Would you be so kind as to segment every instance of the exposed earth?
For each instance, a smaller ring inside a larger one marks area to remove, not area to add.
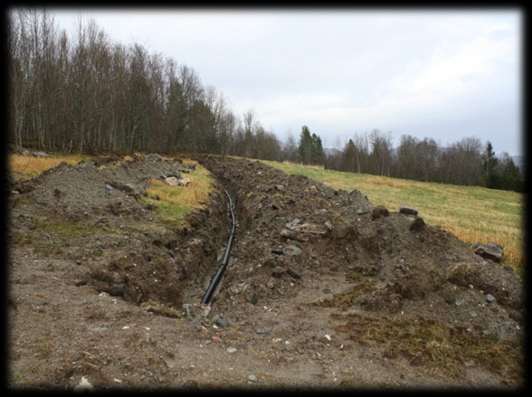
[[[523,297],[521,280],[510,267],[475,255],[472,248],[445,231],[423,223],[422,214],[397,213],[373,206],[361,192],[336,191],[302,176],[290,176],[255,161],[204,156],[196,157],[218,180],[207,207],[188,216],[188,227],[176,228],[158,219],[156,211],[142,200],[147,180],[191,171],[180,161],[153,154],[125,160],[118,157],[85,161],[76,166],[60,165],[31,180],[13,184],[10,198],[9,329],[9,382],[12,387],[73,388],[87,383],[96,388],[123,387],[394,387],[444,386],[512,388],[523,384]],[[222,255],[230,227],[224,188],[236,199],[237,230],[229,265],[211,307],[199,303]]]

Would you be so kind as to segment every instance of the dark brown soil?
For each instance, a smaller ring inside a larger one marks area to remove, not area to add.
[[[61,166],[16,188],[20,193],[11,200],[10,291],[10,385],[73,388],[84,375],[95,387],[126,386],[307,386],[470,386],[518,386],[523,382],[522,323],[523,306],[521,281],[511,269],[476,256],[470,247],[443,230],[424,224],[415,216],[375,209],[361,192],[337,191],[301,176],[288,176],[258,162],[205,156],[197,157],[220,181],[206,210],[191,214],[187,228],[178,230],[160,221],[141,201],[146,179],[178,171],[182,163],[152,155],[128,163],[117,159],[98,165],[90,161],[75,167]],[[229,227],[223,185],[236,200],[238,226],[230,263],[211,308],[198,305],[222,253]],[[487,293],[496,299],[488,304]],[[106,183],[116,187],[106,191]]]

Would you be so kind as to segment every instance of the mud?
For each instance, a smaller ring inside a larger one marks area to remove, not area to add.
[[[72,387],[85,375],[96,387],[153,386],[281,386],[384,387],[421,386],[516,387],[523,382],[523,304],[521,280],[511,269],[475,255],[470,247],[450,234],[422,222],[422,214],[404,214],[373,206],[361,192],[337,191],[302,176],[289,176],[255,161],[200,156],[196,158],[216,176],[219,186],[211,195],[207,208],[189,215],[187,228],[177,229],[163,223],[142,199],[147,179],[188,172],[180,161],[153,155],[137,155],[127,159],[109,158],[73,166],[60,166],[28,182],[15,185],[11,203],[11,245],[10,278],[12,306],[10,310],[10,381],[16,385]],[[228,232],[228,215],[222,186],[236,199],[237,231],[229,264],[209,312],[198,304],[223,250]],[[494,295],[495,302],[487,303],[486,294]]]

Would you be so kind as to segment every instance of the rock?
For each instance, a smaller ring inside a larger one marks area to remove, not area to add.
[[[253,382],[257,382],[257,377],[253,374],[251,374],[247,376],[248,381],[255,383]]]
[[[496,299],[493,295],[489,294],[487,294],[486,297],[486,301],[489,303],[493,303],[497,300]]]
[[[79,384],[74,387],[74,390],[79,391],[86,390],[90,390],[94,389],[93,385],[91,384],[87,378],[88,377],[82,376],[80,381]]]
[[[501,262],[503,258],[504,253],[503,249],[500,245],[493,243],[487,244],[475,244],[473,247],[474,253],[486,259],[491,260],[495,262]]]
[[[125,284],[119,283],[121,284],[113,284],[109,292],[110,295],[113,296],[124,296],[125,292],[126,292],[126,288]]]
[[[324,235],[328,232],[327,227],[312,223],[302,223],[304,224],[299,223],[299,219],[296,218],[295,220],[290,222],[286,224],[286,228],[293,232],[304,234]],[[287,229],[282,229],[285,230]]]
[[[271,251],[274,254],[279,255],[283,255],[285,253],[283,249],[284,248],[272,248]]]
[[[190,179],[186,177],[182,177],[182,178],[178,180],[177,184],[179,185],[177,186],[188,186],[191,182],[191,180]]]
[[[217,315],[213,317],[213,320],[214,324],[222,328],[225,328],[229,326],[229,322],[221,316]]]
[[[178,186],[179,182],[179,180],[177,178],[172,176],[173,177],[165,177],[164,179],[165,183],[171,186]]]
[[[410,207],[401,206],[403,207],[400,207],[399,212],[406,215],[417,215],[418,213],[419,212],[415,209]]]
[[[412,222],[409,227],[409,230],[415,232],[424,229],[425,225],[424,219],[416,215],[416,217]]]
[[[284,191],[284,186],[281,184],[277,184],[279,185],[275,185],[276,190],[280,191]]]
[[[287,246],[283,248],[282,253],[288,256],[298,256],[302,254],[302,250],[297,246],[292,244],[291,245],[287,245]]]
[[[40,151],[34,151],[36,152],[31,152],[32,156],[37,157],[48,157],[48,154],[44,152]]]
[[[237,350],[237,349],[233,347],[229,347],[228,349],[227,347],[227,352],[231,354],[236,352]]]
[[[273,289],[275,286],[275,281],[274,283],[273,279],[269,279],[267,283],[266,284],[267,287],[271,289]]]
[[[368,213],[369,211],[366,209],[359,209],[356,211],[357,215],[363,215]]]
[[[294,218],[294,219],[290,221],[286,224],[286,228],[291,229],[292,229],[296,226],[300,224],[301,222],[299,218]]]
[[[110,184],[105,184],[105,192],[108,194],[110,194],[113,190],[112,186],[108,185]]]
[[[304,239],[299,236],[298,235],[297,233],[291,230],[285,228],[281,230],[280,235],[282,237],[286,239],[289,239],[299,241],[305,241]]]
[[[182,306],[185,311],[186,315],[186,316],[188,319],[192,319],[193,317],[191,308],[191,304],[183,304]]]
[[[106,184],[113,188],[124,192],[130,194],[134,194],[136,193],[135,188],[132,184],[125,184],[118,182],[107,182]]]
[[[259,335],[269,335],[271,333],[271,329],[267,328],[262,328],[261,326],[260,328],[256,328],[255,332]]]
[[[145,156],[145,160],[147,161],[158,162],[163,161],[163,159],[159,154],[155,153],[150,153]]]
[[[286,273],[290,276],[295,279],[301,279],[301,275],[289,268],[286,271]]]
[[[389,216],[389,212],[388,209],[383,206],[376,206],[372,211],[372,212],[371,216],[373,220],[377,219],[381,217],[385,217]]]

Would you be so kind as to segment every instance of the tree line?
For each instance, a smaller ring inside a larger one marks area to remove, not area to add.
[[[375,130],[368,134],[355,134],[342,149],[326,153],[320,136],[303,125],[298,143],[290,135],[284,144],[274,134],[263,127],[251,110],[239,117],[231,111],[224,96],[213,87],[205,87],[193,69],[156,53],[150,53],[138,43],[128,46],[112,42],[94,22],[79,23],[74,38],[58,28],[49,13],[32,9],[18,9],[11,12],[9,20],[9,141],[12,146],[52,151],[90,153],[147,151],[168,153],[185,152],[201,152],[322,165],[329,169],[456,184],[475,185],[523,191],[523,175],[506,153],[497,158],[490,143],[485,148],[477,138],[465,138],[447,147],[440,146],[432,139],[420,139],[404,134],[397,149],[392,146],[391,135]]]
[[[150,54],[143,46],[136,44],[127,47],[110,41],[106,34],[92,21],[85,23],[79,22],[74,39],[64,30],[59,30],[51,16],[44,11],[19,9],[10,14],[9,61],[9,142],[16,147],[24,146],[43,150],[86,153],[147,151],[166,152],[204,152],[239,155],[280,161],[281,144],[273,133],[265,130],[256,119],[252,111],[247,112],[240,118],[230,110],[223,95],[211,87],[204,87],[193,69],[157,54]]]
[[[402,135],[398,146],[394,149],[391,139],[391,133],[386,134],[375,130],[368,134],[355,134],[345,145],[343,150],[339,150],[327,156],[324,164],[325,168],[353,172],[364,173],[409,179],[463,185],[475,185],[507,190],[524,191],[523,174],[508,154],[503,152],[500,157],[495,156],[492,144],[488,141],[485,146],[477,137],[467,137],[445,147],[437,144],[434,140],[429,138],[419,139],[410,135]]]

